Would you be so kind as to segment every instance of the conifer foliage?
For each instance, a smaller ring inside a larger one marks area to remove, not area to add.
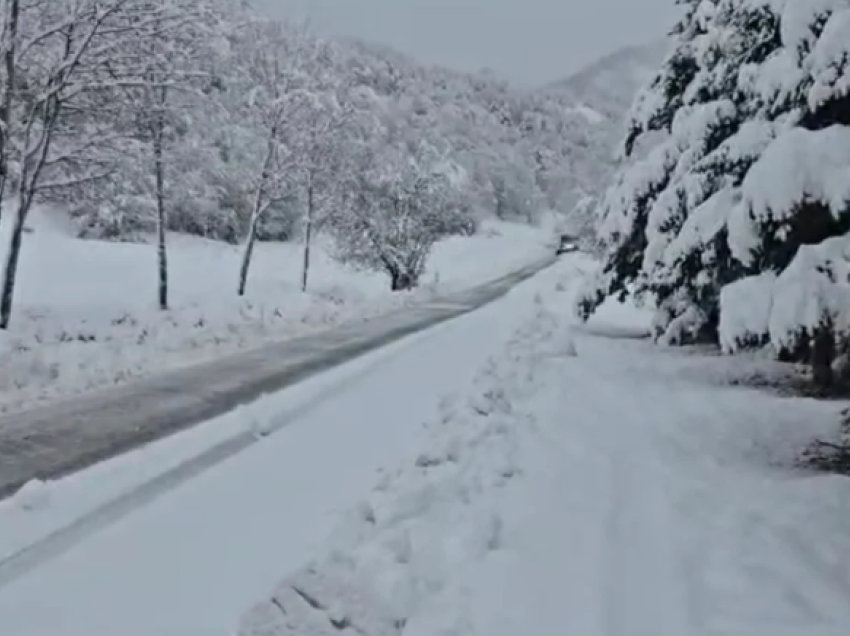
[[[648,132],[662,131],[665,137],[641,160],[626,168],[610,187],[598,211],[606,255],[602,269],[578,301],[579,314],[586,319],[607,297],[633,295],[656,307],[655,336],[664,343],[714,342],[729,351],[772,343],[782,357],[811,361],[818,384],[831,384],[832,362],[846,346],[850,317],[848,228],[850,217],[850,2],[843,0],[685,0],[683,17],[671,34],[673,44],[661,70],[633,104],[623,148],[627,156]]]

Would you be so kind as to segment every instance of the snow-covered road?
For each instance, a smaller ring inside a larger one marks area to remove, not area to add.
[[[245,609],[268,592],[281,576],[316,554],[338,519],[379,477],[378,471],[418,447],[423,422],[434,418],[441,395],[467,383],[494,350],[498,350],[533,309],[534,280],[524,283],[493,305],[375,352],[277,396],[276,420],[289,420],[287,426],[216,467],[101,529],[47,562],[0,587],[0,634],[19,636],[85,636],[100,635],[143,636],[228,635]],[[41,509],[20,514],[41,514]]]

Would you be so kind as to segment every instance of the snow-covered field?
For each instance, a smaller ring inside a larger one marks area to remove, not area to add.
[[[602,634],[846,634],[850,628],[850,480],[838,476],[803,474],[792,470],[793,459],[813,436],[835,434],[841,405],[779,396],[720,383],[742,377],[737,360],[661,349],[634,337],[649,319],[623,306],[607,306],[588,328],[568,319],[576,272],[564,264],[538,277],[539,289],[535,314],[479,373],[472,384],[443,402],[442,414],[426,423],[427,442],[404,463],[386,474],[337,529],[321,557],[286,577],[273,594],[243,617],[240,636],[273,636],[363,634],[374,636],[552,636]]]
[[[490,222],[475,237],[451,239],[437,245],[421,288],[413,293],[390,294],[385,276],[349,270],[334,262],[320,244],[314,248],[308,294],[300,291],[302,252],[298,244],[262,244],[255,255],[246,297],[240,300],[235,293],[241,248],[184,236],[170,236],[171,309],[163,313],[156,308],[156,273],[154,246],[74,240],[67,220],[60,214],[42,209],[34,212],[23,250],[11,332],[2,343],[3,363],[0,367],[0,411],[12,412],[46,400],[106,387],[160,371],[184,366],[347,322],[366,319],[409,304],[434,293],[463,287],[501,276],[538,256],[552,238],[547,232],[520,225]],[[0,249],[8,244],[2,231]]]

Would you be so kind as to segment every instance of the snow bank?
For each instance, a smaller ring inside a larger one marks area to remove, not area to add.
[[[63,214],[43,208],[33,212],[31,233],[26,233],[11,331],[1,344],[5,363],[0,366],[0,409],[10,412],[46,400],[114,385],[155,372],[190,365],[269,342],[299,336],[345,322],[367,319],[444,291],[457,289],[500,276],[541,255],[550,236],[541,230],[509,223],[489,223],[486,231],[469,238],[453,238],[436,246],[420,289],[410,293],[391,294],[382,275],[348,270],[332,260],[320,241],[313,250],[309,293],[300,293],[301,247],[296,244],[260,244],[257,249],[245,299],[235,296],[241,248],[181,235],[169,236],[172,308],[162,313],[155,307],[156,291],[155,252],[153,246],[76,240]],[[1,250],[6,250],[5,232],[0,231]]]
[[[51,487],[50,483],[37,479],[33,479],[24,484],[14,495],[12,499],[13,504],[26,511],[40,510],[46,508],[49,504],[51,496]]]

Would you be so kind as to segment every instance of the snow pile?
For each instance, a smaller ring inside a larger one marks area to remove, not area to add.
[[[430,446],[397,471],[386,474],[368,498],[358,506],[333,539],[334,550],[326,557],[283,580],[270,599],[256,606],[245,618],[239,632],[242,636],[332,634],[347,629],[372,636],[449,633],[443,623],[452,619],[448,614],[439,619],[441,626],[433,623],[446,584],[502,547],[502,522],[497,503],[506,487],[521,473],[516,457],[517,439],[523,426],[531,425],[515,407],[534,393],[541,359],[552,355],[552,346],[568,355],[575,354],[570,336],[560,318],[540,307],[536,319],[516,333],[509,345],[480,372],[468,397],[447,397],[442,404],[442,417],[426,425]]]
[[[189,365],[273,341],[309,334],[341,323],[367,319],[444,292],[456,290],[499,277],[542,255],[550,238],[545,231],[509,223],[487,223],[487,231],[468,238],[453,238],[436,245],[420,289],[410,293],[391,294],[385,276],[348,270],[332,260],[320,240],[313,251],[308,294],[300,292],[301,246],[294,244],[259,244],[247,295],[241,299],[235,295],[241,251],[239,247],[178,235],[169,237],[173,305],[167,313],[156,309],[155,247],[142,244],[121,244],[73,239],[61,223],[62,215],[42,209],[32,219],[33,232],[26,234],[11,330],[2,343],[4,362],[0,367],[0,408],[11,411],[42,401],[121,383],[156,372]]]
[[[50,483],[37,479],[33,479],[24,484],[13,496],[13,503],[23,510],[30,511],[40,510],[45,508],[49,505],[51,496],[51,487]]]

